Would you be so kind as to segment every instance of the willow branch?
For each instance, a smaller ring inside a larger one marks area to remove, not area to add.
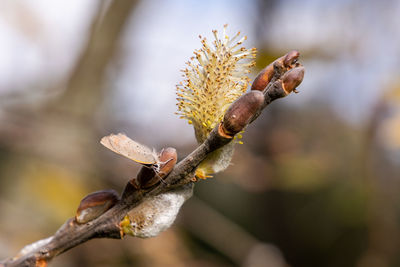
[[[120,199],[111,193],[103,192],[92,198],[92,203],[87,204],[84,198],[79,208],[85,209],[89,204],[105,204],[112,200],[114,206],[96,218],[84,223],[78,223],[76,218],[69,219],[53,236],[27,246],[15,257],[2,262],[2,266],[46,266],[47,262],[56,256],[82,243],[94,238],[107,238],[122,239],[124,235],[121,222],[129,211],[137,207],[146,199],[176,190],[191,189],[196,181],[194,173],[198,165],[212,152],[226,145],[233,140],[234,136],[245,128],[260,115],[263,110],[276,99],[284,97],[293,92],[303,79],[304,69],[297,61],[299,55],[297,51],[292,51],[269,65],[260,73],[254,81],[250,92],[246,93],[233,103],[226,113],[223,120],[213,129],[206,140],[191,153],[175,165],[176,159],[176,151],[169,149],[163,150],[166,155],[175,154],[175,162],[168,160],[158,171],[144,167],[139,173],[137,178],[128,182]],[[154,184],[154,177],[162,177]]]
[[[139,1],[137,0],[120,0],[116,1],[110,1],[109,6],[104,14],[105,3],[99,2],[99,9],[91,25],[91,29],[89,37],[80,57],[67,83],[67,89],[55,104],[57,110],[61,109],[80,116],[90,116],[99,104],[104,80],[104,73],[118,50],[122,34],[129,20]]]

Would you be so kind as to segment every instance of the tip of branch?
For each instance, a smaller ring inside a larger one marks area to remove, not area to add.
[[[300,53],[296,50],[292,50],[284,56],[284,58],[283,63],[286,68],[292,68],[294,64],[296,64],[298,59],[300,55]]]
[[[277,73],[281,75],[284,72],[293,68],[297,66],[297,62],[300,54],[297,50],[292,50],[283,56],[277,59],[264,68],[257,76],[254,80],[252,85],[251,90],[263,91],[271,81],[272,79]],[[281,69],[281,73],[279,73],[278,69]]]
[[[293,90],[295,92],[297,91],[295,89],[299,86],[303,79],[304,75],[305,68],[301,66],[292,69],[288,71],[283,75],[282,80],[282,87],[286,94],[290,94]]]

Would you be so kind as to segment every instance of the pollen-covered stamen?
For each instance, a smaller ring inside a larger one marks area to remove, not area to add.
[[[211,131],[222,118],[229,105],[245,92],[250,80],[246,75],[255,64],[254,60],[256,52],[256,48],[250,49],[240,47],[246,37],[240,38],[240,31],[231,40],[226,33],[227,24],[224,27],[221,38],[216,30],[213,31],[214,40],[210,45],[205,38],[200,36],[202,47],[194,52],[194,56],[186,63],[187,67],[183,71],[183,75],[185,80],[177,85],[178,114],[182,118],[187,119],[190,124],[193,124],[198,142],[203,142]]]

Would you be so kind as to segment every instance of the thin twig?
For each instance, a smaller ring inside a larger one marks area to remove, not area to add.
[[[112,208],[97,218],[84,224],[78,224],[74,218],[67,220],[65,224],[51,237],[37,242],[25,247],[16,257],[9,259],[2,263],[6,267],[17,266],[46,266],[47,262],[56,256],[82,243],[94,238],[110,238],[119,239],[123,238],[124,234],[121,229],[120,222],[128,212],[142,203],[146,198],[159,195],[166,192],[182,187],[193,187],[195,179],[194,173],[198,165],[212,152],[226,145],[233,140],[234,135],[245,128],[250,123],[260,115],[263,109],[273,101],[287,95],[296,88],[303,78],[304,69],[297,63],[293,59],[286,63],[288,57],[293,55],[292,51],[285,56],[278,59],[272,65],[272,76],[269,77],[265,87],[261,88],[257,88],[259,77],[257,77],[253,84],[253,90],[263,92],[264,98],[263,102],[260,106],[252,115],[249,119],[245,119],[245,123],[239,123],[240,128],[232,127],[229,120],[238,118],[235,112],[241,111],[244,109],[233,109],[233,111],[228,110],[227,113],[231,112],[235,113],[232,118],[226,115],[223,121],[213,129],[206,140],[191,153],[178,163],[164,180],[151,188],[142,188],[136,184],[134,179],[127,183],[121,198]],[[235,129],[234,133],[227,131],[227,124],[229,129]],[[270,75],[264,71],[259,76]],[[297,76],[293,79],[294,72]],[[241,99],[247,98],[243,96],[237,102]],[[234,122],[233,126],[238,126]],[[295,57],[298,58],[298,52]],[[244,119],[239,115],[240,119]],[[271,65],[266,68],[271,68]]]

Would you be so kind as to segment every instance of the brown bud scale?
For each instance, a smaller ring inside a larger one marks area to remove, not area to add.
[[[86,223],[98,217],[109,209],[116,204],[119,200],[118,193],[114,190],[108,189],[110,190],[104,190],[95,192],[88,195],[82,199],[76,213],[75,217],[77,222],[81,224]]]
[[[161,179],[165,177],[171,172],[177,161],[177,154],[176,149],[170,147],[163,149],[160,153],[159,158],[158,167],[151,167],[143,166],[140,170],[138,174],[136,179],[137,183],[140,188],[145,189],[151,187],[160,182]]]
[[[283,75],[282,80],[282,87],[284,91],[288,94],[295,90],[298,85],[302,82],[304,75],[304,67],[300,66],[292,69],[288,71]]]
[[[160,168],[159,175],[162,179],[163,178],[169,174],[172,170],[177,162],[177,152],[175,148],[169,147],[164,149],[163,149],[161,153],[160,154]]]
[[[227,111],[224,117],[222,125],[225,133],[232,136],[243,130],[246,125],[250,122],[252,118],[257,112],[264,103],[264,96],[262,92],[258,91],[250,91],[242,96],[231,105]]]
[[[138,187],[144,189],[152,186],[159,182],[159,177],[157,177],[155,170],[153,167],[143,166],[139,171],[136,178],[136,183]]]
[[[275,67],[277,67],[283,71],[283,72],[297,66],[297,61],[300,55],[298,51],[294,50],[293,50],[281,57],[272,62],[259,73],[254,80],[251,87],[251,90],[264,91],[264,90],[271,81],[276,71]]]
[[[271,63],[260,72],[254,80],[251,87],[251,90],[263,91],[268,84],[271,80],[274,74],[274,70],[273,63]]]
[[[293,50],[291,51],[285,55],[285,57],[283,61],[284,66],[287,68],[292,68],[294,64],[296,64],[297,61],[300,55],[300,54],[297,50]]]

